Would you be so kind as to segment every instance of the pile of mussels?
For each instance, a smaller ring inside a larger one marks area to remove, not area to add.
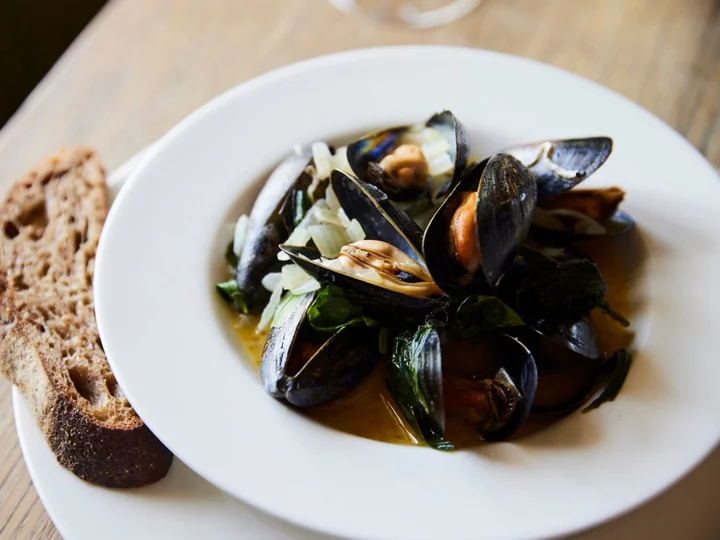
[[[608,288],[597,267],[573,242],[626,233],[635,225],[632,217],[617,208],[625,193],[618,188],[572,189],[603,165],[613,149],[610,137],[547,141],[519,146],[472,163],[464,126],[450,111],[442,111],[421,125],[391,128],[365,136],[338,151],[325,146],[326,159],[335,153],[334,169],[310,151],[299,150],[282,162],[267,179],[248,219],[244,217],[241,240],[230,244],[226,257],[233,266],[234,279],[217,285],[218,291],[238,312],[259,314],[264,308],[269,330],[261,362],[261,377],[268,393],[301,408],[322,405],[348,394],[382,361],[388,388],[400,411],[426,445],[441,449],[453,448],[444,430],[448,416],[459,416],[485,440],[503,440],[515,433],[530,415],[559,416],[572,412],[596,396],[584,412],[615,398],[627,375],[631,357],[623,349],[611,355],[601,354],[588,314],[597,308],[626,327],[628,321],[611,309],[604,297]],[[351,221],[357,231],[337,253],[324,253],[308,234],[293,234],[319,199],[324,197],[340,205],[343,222]],[[540,400],[544,380],[565,370],[573,374],[573,387],[556,400]],[[267,278],[285,270],[301,270],[308,280],[302,290],[286,291],[276,283],[267,288]]]

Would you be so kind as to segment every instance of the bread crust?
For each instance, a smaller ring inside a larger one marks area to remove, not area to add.
[[[121,488],[138,487],[155,482],[167,475],[173,456],[134,412],[112,374],[100,342],[92,299],[92,282],[95,255],[100,234],[108,209],[104,170],[92,149],[78,147],[62,151],[44,161],[14,185],[0,209],[0,372],[23,393],[46,440],[60,463],[82,479],[102,486]]]

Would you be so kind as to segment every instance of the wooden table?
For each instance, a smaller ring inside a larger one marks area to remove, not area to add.
[[[43,156],[66,144],[84,143],[97,147],[110,171],[168,130],[185,115],[220,92],[272,68],[325,53],[368,46],[423,43],[473,46],[517,54],[557,65],[607,85],[649,109],[689,139],[715,166],[720,166],[720,2],[710,0],[486,0],[476,12],[456,24],[421,32],[382,26],[337,12],[326,0],[113,0],[79,37],[0,134],[0,185],[2,190]],[[720,535],[720,487],[720,451],[716,451],[705,463],[671,491],[622,520],[652,521],[671,538],[716,538]],[[58,536],[35,493],[21,457],[13,422],[9,384],[0,380],[0,538],[49,538]]]

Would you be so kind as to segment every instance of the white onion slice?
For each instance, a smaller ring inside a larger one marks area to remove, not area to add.
[[[329,177],[333,167],[332,155],[327,144],[323,142],[317,142],[312,144],[312,153],[318,179],[324,179]]]
[[[333,213],[337,213],[341,208],[340,203],[331,185],[326,190],[325,197],[329,210],[333,212]]]
[[[277,288],[281,281],[281,273],[279,272],[268,273],[261,281],[263,287],[269,291],[272,292]]]
[[[349,238],[351,242],[356,242],[362,240],[366,238],[365,232],[360,224],[357,219],[353,219],[346,228],[347,233]]]
[[[451,150],[450,146],[447,140],[444,138],[422,144],[421,149],[426,161],[431,162],[444,155],[448,154]]]
[[[343,246],[350,243],[346,232],[343,228],[330,225],[313,225],[308,228],[312,239],[323,257],[335,258],[338,254]]]
[[[308,229],[298,227],[292,232],[288,238],[284,243],[288,245],[297,246],[305,246],[310,239],[310,234]]]
[[[401,141],[402,144],[414,144],[421,146],[425,144],[436,140],[443,139],[442,134],[436,129],[429,127],[425,127],[418,130],[412,130],[403,134]]]
[[[342,146],[336,150],[334,157],[333,155],[334,168],[339,169],[347,174],[354,174],[348,160],[347,155],[347,146]]]
[[[431,176],[436,176],[448,173],[453,170],[454,164],[450,158],[449,154],[445,154],[429,162],[428,171]]]
[[[301,285],[295,289],[292,289],[290,292],[295,295],[303,295],[313,291],[319,290],[321,286],[320,283],[313,278],[310,278]]]
[[[309,280],[312,279],[310,275],[305,272],[302,268],[295,264],[289,264],[282,267],[281,271],[282,279],[281,279],[283,288],[287,290],[292,290],[299,287]]]
[[[339,227],[343,226],[342,222],[337,213],[330,210],[316,209],[315,212],[315,218],[318,224],[325,224],[334,225]]]
[[[342,224],[346,229],[350,226],[351,222],[344,210],[344,209],[340,208],[337,214]]]
[[[282,287],[279,283],[273,292],[268,303],[265,307],[261,315],[261,317],[257,327],[257,332],[263,332],[267,331],[272,320],[275,311],[280,302],[282,295]]]
[[[293,246],[300,246],[298,247],[306,246],[311,237],[308,229],[298,226],[290,235],[284,243],[285,244]],[[279,251],[277,255],[278,260],[283,261],[287,261],[291,259],[284,251]]]

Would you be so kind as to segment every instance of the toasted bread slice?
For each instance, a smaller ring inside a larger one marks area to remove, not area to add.
[[[108,209],[105,175],[98,159],[91,149],[73,147],[47,159],[14,185],[0,209],[0,265],[2,280],[0,288],[0,372],[22,391],[48,443],[60,463],[84,480],[107,487],[137,487],[157,481],[167,475],[173,456],[150,431],[133,410],[113,376],[102,348],[94,315],[92,285],[95,255],[100,234]]]

